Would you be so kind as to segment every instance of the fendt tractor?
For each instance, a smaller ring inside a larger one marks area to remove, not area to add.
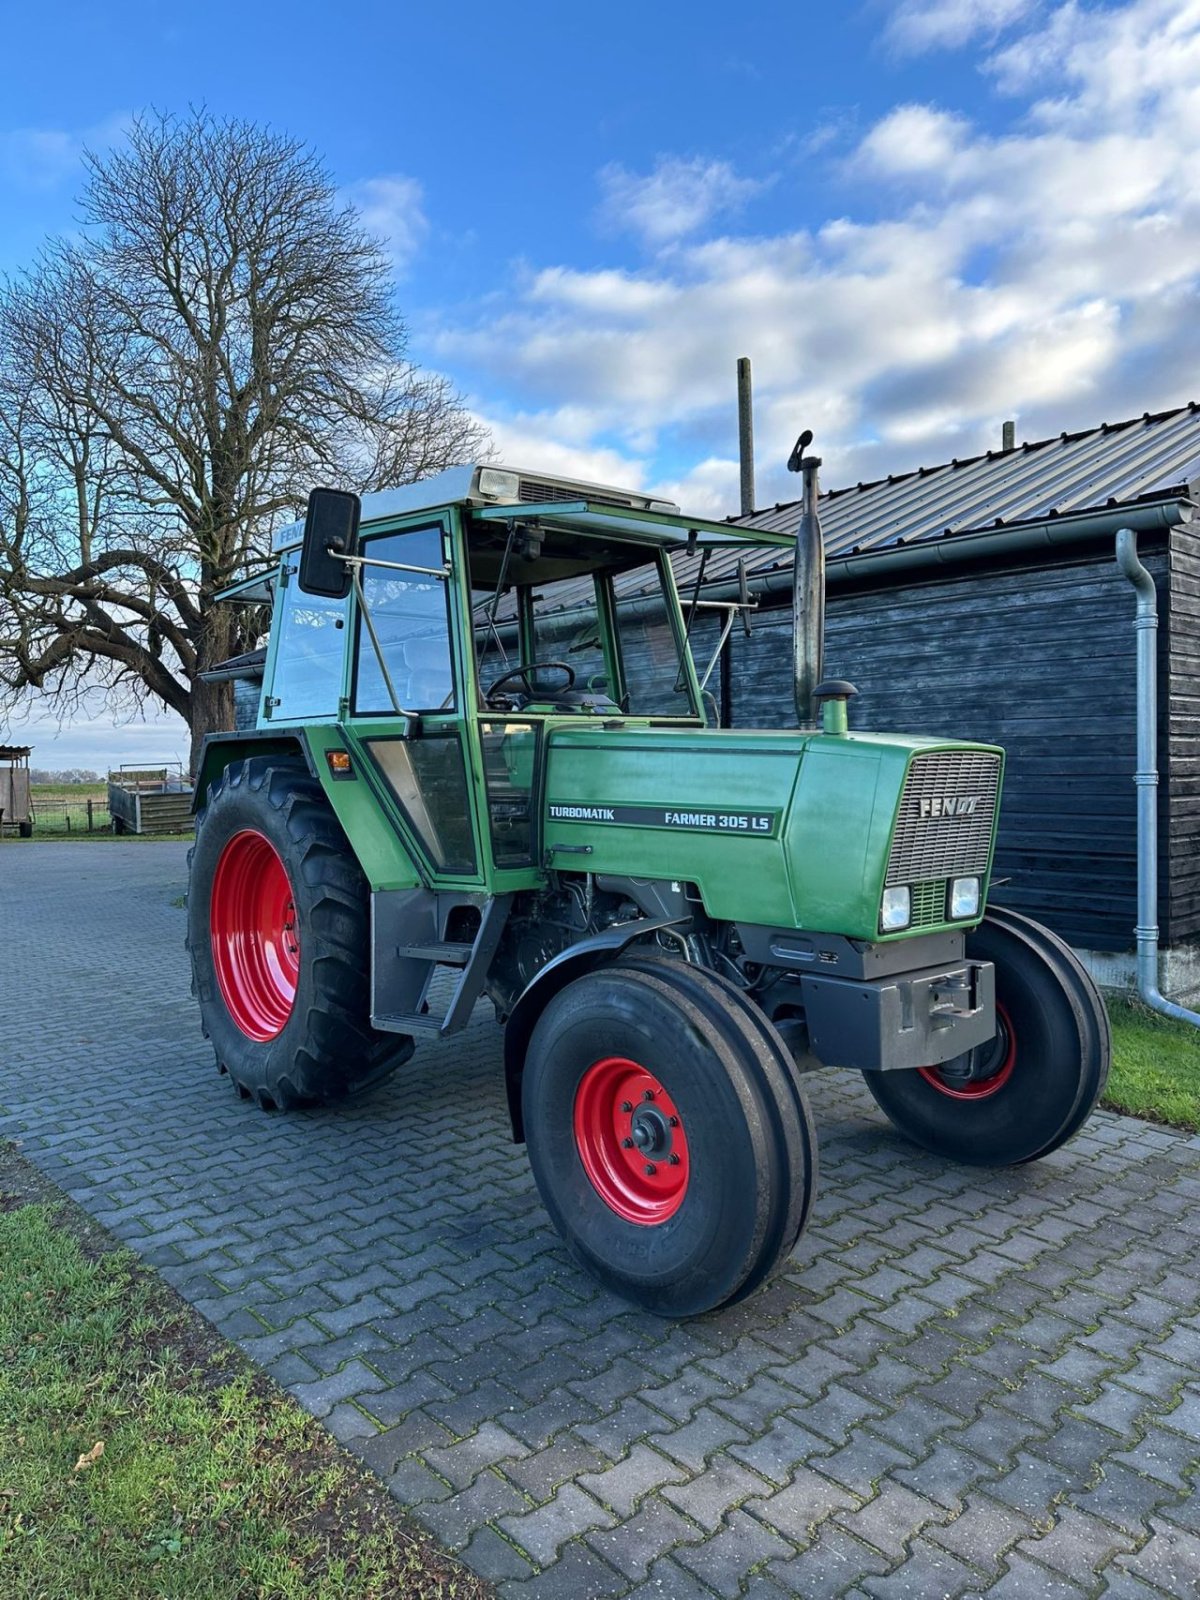
[[[1004,752],[988,745],[849,730],[850,683],[820,680],[824,586],[815,461],[798,448],[805,512],[796,539],[688,516],[644,495],[480,465],[366,497],[315,488],[304,520],[277,536],[278,570],[227,591],[227,599],[273,603],[257,730],[209,737],[199,772],[187,923],[195,992],[220,1071],[265,1109],[335,1102],[362,1094],[410,1059],[417,1041],[457,1034],[486,995],[504,1027],[503,1067],[514,1138],[525,1142],[542,1202],[575,1258],[611,1289],[659,1315],[693,1315],[748,1296],[796,1246],[817,1182],[816,1138],[801,1078],[816,1065],[857,1071],[892,1124],[937,1155],[988,1166],[1029,1162],[1058,1148],[1088,1117],[1106,1078],[1111,1043],[1103,1004],[1073,953],[1047,929],[987,902]],[[746,568],[793,560],[795,577],[793,674],[798,729],[720,728],[690,649],[714,621],[750,617]]]

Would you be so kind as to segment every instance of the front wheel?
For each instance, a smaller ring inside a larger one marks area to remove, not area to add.
[[[523,1080],[523,1111],[530,1162],[544,1204],[575,1258],[606,1286],[645,1309],[664,1316],[690,1316],[741,1299],[758,1287],[794,1245],[807,1217],[816,1183],[815,1137],[807,1108],[783,1041],[719,978],[680,963],[650,959],[601,968],[577,978],[549,1002],[530,1039]]]
[[[942,1156],[968,1164],[994,1166],[1022,1164],[1053,1152],[1074,1134],[1091,1113],[1107,1079],[1112,1048],[1107,1016],[1094,984],[1073,953],[1047,929],[1014,913],[991,912],[967,941],[967,954],[995,965],[997,1028],[994,1040],[941,1066],[864,1074],[870,1092],[894,1125],[917,1143]]]
[[[370,928],[367,884],[317,781],[300,764],[267,756],[233,763],[210,788],[196,822],[196,841],[189,860],[188,945],[203,1029],[212,1042],[220,1070],[230,1075],[240,1092],[268,1109],[344,1100],[373,1086],[412,1055],[412,1039],[373,1031],[369,1021]]]

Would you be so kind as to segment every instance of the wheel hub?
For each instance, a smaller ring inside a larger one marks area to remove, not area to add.
[[[640,1064],[623,1057],[605,1057],[592,1064],[579,1082],[574,1105],[574,1132],[579,1159],[592,1186],[609,1208],[628,1222],[650,1227],[668,1220],[681,1206],[689,1178],[689,1152],[678,1109],[658,1079]]]
[[[997,1001],[997,1029],[993,1039],[939,1066],[918,1068],[920,1076],[941,1093],[955,1099],[978,1100],[994,1095],[1008,1082],[1016,1063],[1016,1039],[1008,1011]]]
[[[227,1011],[240,1031],[255,1042],[269,1042],[284,1029],[294,1006],[300,967],[300,941],[292,889],[284,863],[270,841],[256,830],[244,830],[232,836],[223,849],[214,874],[210,905],[210,940],[215,973]]]

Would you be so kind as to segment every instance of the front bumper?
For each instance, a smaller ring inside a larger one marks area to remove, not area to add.
[[[961,961],[948,965],[923,968],[872,979],[856,980],[806,973],[800,979],[810,1052],[824,1065],[871,1071],[906,1069],[939,1065],[991,1039],[995,1032],[995,989],[993,964],[981,961]]]

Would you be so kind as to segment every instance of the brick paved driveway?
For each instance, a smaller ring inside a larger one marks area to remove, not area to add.
[[[1199,1413],[1200,1146],[1130,1119],[1100,1116],[1069,1149],[1021,1173],[982,1174],[948,1167],[901,1144],[851,1077],[822,1072],[809,1080],[820,1129],[824,1184],[813,1222],[786,1276],[736,1311],[676,1326],[624,1309],[572,1266],[547,1223],[521,1152],[507,1142],[496,1027],[482,1018],[463,1038],[425,1049],[372,1101],[345,1113],[268,1116],[241,1102],[214,1072],[189,999],[183,939],[184,844],[172,843],[0,845],[0,907],[13,938],[0,974],[0,1133],[20,1137],[29,1156],[190,1299],[375,1468],[436,1535],[516,1595],[804,1596],[1144,1597],[1200,1594]]]

